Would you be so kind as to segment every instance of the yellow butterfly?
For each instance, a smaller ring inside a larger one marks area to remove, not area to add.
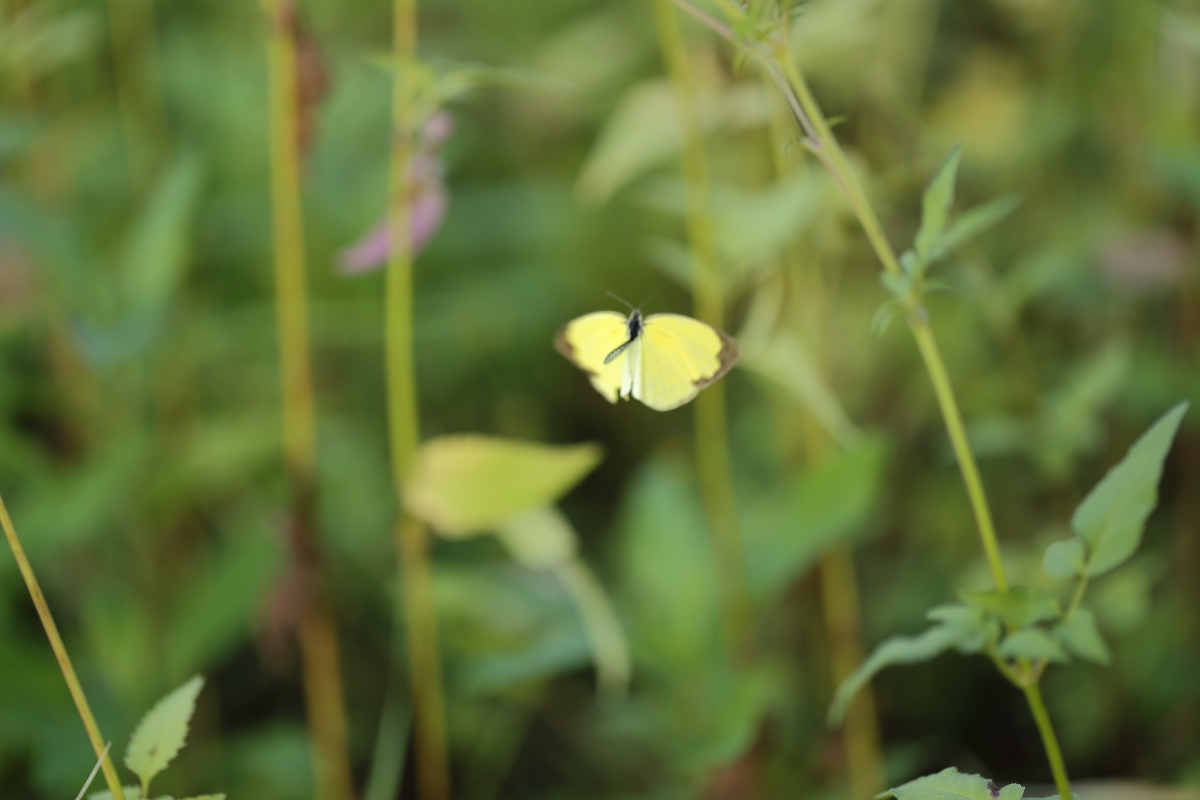
[[[570,321],[559,330],[555,338],[555,346],[565,356],[588,374],[593,386],[610,402],[633,397],[655,410],[664,411],[679,407],[695,397],[701,389],[723,376],[738,359],[740,352],[736,342],[727,334],[700,321],[679,314],[659,313],[643,317],[641,310],[631,307],[631,314],[627,317],[617,311],[603,311],[587,314]]]

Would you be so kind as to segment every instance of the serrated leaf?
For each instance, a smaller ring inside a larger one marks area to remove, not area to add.
[[[411,478],[405,488],[404,501],[408,510],[446,536],[462,537],[487,531],[523,513],[552,504],[595,468],[602,458],[602,449],[596,444],[557,446],[479,435],[456,435],[432,439],[421,446]]]
[[[998,648],[999,656],[1006,658],[1017,658],[1024,657],[1034,660],[1066,662],[1069,658],[1061,643],[1049,632],[1041,628],[1032,627],[1016,631],[1005,638]]]
[[[982,614],[975,615],[980,627],[970,625],[966,614],[956,617],[954,624],[938,624],[915,636],[895,636],[886,640],[841,683],[837,690],[828,715],[830,724],[839,725],[850,702],[860,689],[877,673],[889,666],[923,662],[951,649],[955,649],[965,654],[979,651],[986,645],[988,633],[987,623]]]
[[[954,199],[954,187],[962,151],[961,145],[955,145],[945,159],[924,193],[922,207],[922,222],[914,242],[914,249],[923,263],[929,262],[937,241],[942,235],[946,225],[948,214]]]
[[[1022,785],[1013,783],[1001,788],[991,781],[979,775],[963,773],[952,767],[932,775],[921,777],[882,793],[879,797],[893,796],[898,800],[1021,800],[1024,790]]]
[[[938,260],[1000,222],[1016,210],[1023,202],[1020,196],[1014,194],[1003,196],[961,214],[950,227],[937,239],[928,258],[931,262]]]
[[[170,763],[185,743],[190,719],[194,711],[196,699],[204,683],[202,676],[195,676],[159,701],[142,719],[131,737],[125,756],[125,765],[141,779],[143,788]]]
[[[1161,475],[1163,462],[1188,405],[1186,401],[1178,404],[1165,414],[1133,444],[1126,456],[1106,474],[1077,508],[1072,520],[1073,530],[1090,545],[1086,568],[1088,576],[1097,577],[1120,565],[1133,555],[1139,546],[1146,520],[1157,503],[1157,486]]]
[[[1085,554],[1085,548],[1081,540],[1072,537],[1072,539],[1056,542],[1048,546],[1043,557],[1043,567],[1045,572],[1052,577],[1063,579],[1070,578],[1081,574],[1084,568]]]
[[[1102,665],[1108,665],[1111,659],[1108,648],[1100,634],[1092,612],[1085,608],[1077,608],[1070,618],[1054,627],[1054,635],[1059,638],[1070,652],[1080,657]]]
[[[1022,627],[1061,616],[1062,610],[1056,597],[1052,594],[1043,590],[1030,587],[1018,586],[1003,592],[964,594],[963,599],[1000,617],[1004,622],[1017,627]]]

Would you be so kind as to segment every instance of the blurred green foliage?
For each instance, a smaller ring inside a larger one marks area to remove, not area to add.
[[[461,798],[844,796],[840,740],[823,725],[834,684],[812,563],[833,542],[856,544],[866,644],[925,627],[924,610],[966,591],[990,590],[961,483],[915,349],[897,324],[877,337],[870,320],[887,295],[865,242],[834,186],[799,145],[786,149],[794,174],[777,180],[768,132],[774,100],[757,72],[693,22],[685,23],[698,76],[731,329],[745,344],[747,368],[728,375],[732,454],[755,622],[754,659],[736,658],[722,642],[716,569],[689,456],[690,408],[661,415],[635,404],[608,405],[550,345],[563,321],[609,304],[606,289],[637,300],[666,285],[652,310],[689,311],[676,124],[648,7],[638,0],[432,0],[421,8],[421,51],[432,64],[486,64],[520,71],[455,101],[456,132],[443,150],[451,207],[416,269],[416,343],[423,435],[474,431],[548,443],[602,442],[607,458],[561,505],[630,638],[635,670],[626,702],[596,700],[586,630],[567,591],[549,575],[516,567],[493,538],[438,542],[435,559],[454,775]],[[146,0],[13,0],[0,14],[0,484],[106,736],[123,743],[152,701],[197,671],[209,676],[186,749],[155,788],[219,787],[233,797],[298,798],[313,792],[293,631],[297,589],[286,546],[268,207],[264,25],[255,2],[154,4]],[[1008,218],[930,269],[951,291],[930,296],[929,308],[979,454],[1013,581],[1056,590],[1042,570],[1042,551],[1068,534],[1072,510],[1147,425],[1180,399],[1200,400],[1200,293],[1195,276],[1200,185],[1200,5],[1190,0],[810,0],[796,5],[792,44],[895,243],[918,233],[921,193],[952,144],[962,143],[957,206],[968,209],[1012,192],[1024,201]],[[356,777],[365,783],[393,651],[395,563],[383,400],[381,275],[338,276],[335,257],[380,218],[388,179],[387,3],[300,4],[309,119],[305,195],[318,403],[320,528],[340,631]],[[1139,555],[1090,589],[1095,622],[1112,652],[1110,670],[1078,662],[1048,672],[1045,691],[1073,776],[1200,782],[1200,437],[1185,417]],[[948,764],[1025,785],[1049,779],[1028,711],[985,662],[949,658],[880,675],[877,695],[891,786]],[[0,794],[69,798],[95,762],[12,561],[0,556]],[[824,298],[782,296],[779,249],[796,241],[824,275]],[[803,456],[802,409],[851,448],[814,465]],[[828,324],[817,338],[794,309],[821,301]]]

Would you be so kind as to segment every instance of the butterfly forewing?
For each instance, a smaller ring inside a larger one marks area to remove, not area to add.
[[[627,317],[615,311],[599,311],[581,316],[566,324],[558,333],[555,343],[560,352],[588,374],[593,385],[609,402],[616,402],[625,376],[628,349],[622,354],[606,364],[604,359],[628,340]]]

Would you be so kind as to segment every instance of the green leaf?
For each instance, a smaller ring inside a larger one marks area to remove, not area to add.
[[[981,611],[957,606],[944,606],[933,609],[930,613],[953,621],[936,625],[913,637],[897,636],[887,639],[838,686],[828,717],[830,724],[839,725],[850,702],[860,689],[877,673],[888,666],[924,662],[953,648],[964,654],[977,652],[985,647],[990,633],[989,623]]]
[[[496,533],[516,560],[524,566],[534,569],[548,569],[571,560],[575,557],[578,550],[575,531],[560,511],[552,507],[543,507],[514,517],[500,524]]]
[[[931,259],[936,243],[942,235],[946,225],[948,214],[954,199],[954,186],[962,152],[961,145],[955,145],[945,159],[924,193],[922,208],[922,222],[914,242],[915,251],[923,263],[928,263]]]
[[[168,765],[185,743],[189,722],[194,711],[196,699],[204,683],[202,676],[195,676],[158,702],[142,719],[131,737],[125,756],[125,765],[141,779],[143,789],[147,787],[152,779]]]
[[[979,607],[961,604],[943,604],[930,609],[926,613],[926,618],[932,621],[941,623],[954,631],[959,640],[956,650],[965,654],[979,652],[990,642],[995,641],[999,636],[1000,626]]]
[[[1108,665],[1110,661],[1110,653],[1099,632],[1092,612],[1085,608],[1077,608],[1069,619],[1055,626],[1053,630],[1055,636],[1060,639],[1070,652],[1080,657],[1102,665]]]
[[[184,798],[181,800],[225,800],[226,795],[223,793],[216,793],[214,794],[208,794]]]
[[[802,472],[793,485],[783,486],[782,490],[755,498],[757,502],[746,504],[744,546],[747,585],[755,600],[767,603],[775,599],[826,550],[835,543],[846,542],[861,534],[867,517],[880,493],[888,449],[884,440],[878,437],[869,437],[853,447],[832,452]]]
[[[1069,658],[1061,643],[1052,635],[1042,628],[1032,627],[1014,632],[1005,638],[998,648],[999,655],[1005,658],[1016,658],[1023,657],[1035,660],[1066,662]]]
[[[1082,574],[1085,561],[1085,548],[1083,543],[1078,537],[1053,543],[1046,549],[1043,559],[1043,567],[1045,572],[1052,577],[1064,579],[1073,577]]]
[[[1021,800],[1025,788],[1019,784],[1009,784],[1002,789],[994,783],[979,775],[962,773],[952,767],[933,775],[925,776],[891,789],[878,796],[881,798],[891,796],[899,800]]]
[[[153,314],[160,313],[172,297],[182,277],[188,259],[188,234],[200,193],[202,172],[196,157],[186,155],[179,158],[155,187],[125,245],[120,270],[125,298],[133,310]]]
[[[897,313],[901,307],[896,298],[892,298],[882,303],[873,316],[870,326],[872,333],[879,337],[884,334]]]
[[[595,444],[556,446],[478,435],[456,435],[434,438],[421,446],[411,478],[405,488],[404,501],[408,510],[446,536],[459,537],[481,533],[525,512],[552,504],[595,468],[602,458],[602,449]]]
[[[928,257],[930,261],[936,261],[1000,222],[1018,208],[1022,202],[1022,197],[1010,193],[961,214],[946,232],[938,238]]]
[[[1133,555],[1139,545],[1146,520],[1157,503],[1157,485],[1161,476],[1162,464],[1189,403],[1183,401],[1170,410],[1133,444],[1126,456],[1106,474],[1076,509],[1072,522],[1075,532],[1089,544],[1090,548],[1086,569],[1089,576],[1099,576],[1120,565]]]
[[[1003,592],[964,594],[963,598],[966,602],[980,607],[1000,617],[1004,622],[1017,627],[1022,627],[1061,616],[1062,610],[1056,597],[1052,594],[1043,590],[1030,587],[1018,586]]]

